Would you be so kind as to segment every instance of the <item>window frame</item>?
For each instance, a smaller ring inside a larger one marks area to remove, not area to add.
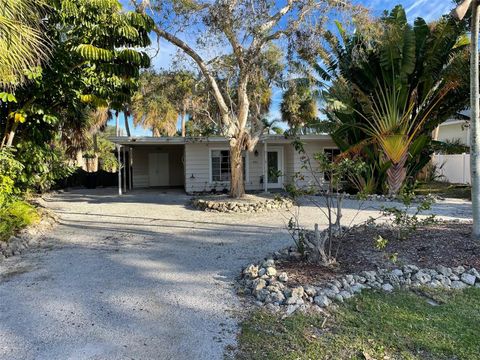
[[[230,152],[230,148],[228,147],[216,147],[212,148],[209,148],[209,183],[212,184],[230,184],[230,181],[214,181],[212,171],[213,171],[212,158],[212,152],[215,151],[226,151]],[[249,152],[245,150],[245,177],[244,182],[249,184],[250,180],[249,165]]]

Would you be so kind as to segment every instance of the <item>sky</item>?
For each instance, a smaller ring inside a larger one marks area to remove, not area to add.
[[[381,15],[384,10],[389,10],[400,3],[406,10],[409,21],[413,22],[417,17],[421,17],[428,21],[432,21],[449,12],[454,6],[453,0],[352,0],[371,9],[373,15],[377,16]],[[156,57],[152,59],[152,66],[157,70],[164,69],[168,69],[171,65],[177,51],[175,46],[163,40],[160,43],[160,48]],[[269,116],[270,119],[280,119],[280,111],[279,111],[282,94],[281,89],[273,88],[272,104]],[[133,136],[147,136],[152,135],[150,131],[139,127],[135,128],[130,118],[130,126]],[[121,0],[122,3],[126,4],[129,0]],[[108,125],[115,125],[113,119]],[[123,121],[121,121],[121,128],[124,129]],[[152,43],[156,44],[156,39],[152,39]],[[123,120],[123,115],[119,118]]]

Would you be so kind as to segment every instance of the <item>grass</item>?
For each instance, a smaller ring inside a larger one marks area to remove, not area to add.
[[[448,198],[470,199],[471,195],[471,187],[468,185],[457,184],[453,184],[441,182],[431,182],[427,183],[420,183],[415,190],[415,194],[420,195],[433,194]]]
[[[244,322],[239,340],[239,350],[238,359],[261,360],[276,359],[367,359],[480,359],[480,288],[471,288],[461,292],[453,292],[440,294],[430,293],[428,297],[407,291],[399,291],[392,294],[368,292],[351,300],[338,308],[332,317],[298,314],[285,319],[260,311],[255,312],[250,319]],[[432,305],[427,302],[428,298],[434,298],[438,305]]]
[[[25,201],[17,200],[4,205],[0,209],[0,241],[6,241],[19,230],[38,221],[40,217],[36,209]]]

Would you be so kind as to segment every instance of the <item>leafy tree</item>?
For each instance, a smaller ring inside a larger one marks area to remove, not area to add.
[[[25,70],[38,65],[48,59],[51,45],[52,45],[45,35],[42,19],[46,12],[46,3],[42,0],[3,0],[0,12],[0,88],[13,88],[21,84],[25,81]]]
[[[316,97],[312,88],[307,82],[295,81],[290,81],[283,95],[280,109],[281,111],[283,122],[284,120],[295,133],[308,131],[308,128],[314,125],[317,120],[317,107]]]
[[[179,48],[195,62],[209,86],[220,115],[220,130],[230,141],[231,176],[230,191],[231,197],[242,197],[245,191],[243,175],[242,154],[244,150],[252,151],[263,131],[262,124],[262,107],[268,103],[260,99],[268,99],[267,82],[262,84],[265,74],[269,69],[265,68],[265,56],[269,45],[284,39],[292,51],[295,44],[308,42],[308,40],[324,31],[324,25],[332,11],[347,8],[344,1],[289,0],[273,1],[267,0],[205,1],[201,0],[175,1],[134,1],[138,10],[143,12],[152,11],[157,14],[156,19],[155,33]],[[217,70],[218,60],[223,60],[230,65],[227,78]],[[203,55],[210,53],[208,49],[220,47],[224,50],[222,56],[208,59]],[[186,33],[191,34],[190,29],[201,35],[192,41],[182,40],[179,34]],[[200,48],[194,49],[198,44],[207,47],[207,51],[202,52]],[[253,112],[251,103],[257,103]]]
[[[362,176],[364,184],[372,191],[382,191],[387,178],[390,193],[397,193],[405,179],[414,179],[417,173],[429,162],[431,133],[436,126],[468,106],[468,40],[465,34],[465,24],[446,16],[431,24],[418,17],[412,26],[407,21],[404,9],[398,6],[373,25],[376,30],[374,37],[368,30],[349,33],[338,23],[338,37],[328,31],[325,38],[331,51],[327,53],[319,53],[316,60],[305,58],[315,72],[317,82],[328,87],[323,93],[326,116],[333,125],[332,137],[338,146],[347,154],[364,158],[368,165],[367,170]]]
[[[38,66],[25,71],[29,84],[15,89],[15,101],[1,101],[0,106],[0,128],[4,135],[2,145],[28,149],[36,144],[44,155],[51,149],[53,157],[53,149],[50,145],[58,141],[67,147],[69,156],[85,147],[85,135],[93,129],[100,129],[104,124],[92,124],[90,117],[91,112],[103,108],[108,113],[109,109],[122,110],[129,102],[131,96],[136,89],[140,69],[149,66],[149,57],[142,49],[150,43],[149,33],[153,24],[151,19],[146,15],[132,12],[124,12],[118,0],[89,1],[85,0],[50,0],[49,5],[49,13],[44,25],[45,36],[52,39],[53,46],[49,65],[44,67]],[[22,159],[27,162],[33,159],[25,154]],[[27,170],[31,168],[35,164],[24,164]],[[44,166],[39,170],[52,171]],[[12,141],[16,135],[16,144]],[[54,161],[48,164],[58,164]]]

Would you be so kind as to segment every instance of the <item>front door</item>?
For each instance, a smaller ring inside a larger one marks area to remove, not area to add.
[[[168,153],[149,153],[149,187],[162,186],[169,186],[169,158]]]
[[[283,171],[284,173],[283,166],[283,149],[279,148],[269,148],[267,151],[267,157],[268,179],[268,188],[281,188],[283,185]]]

